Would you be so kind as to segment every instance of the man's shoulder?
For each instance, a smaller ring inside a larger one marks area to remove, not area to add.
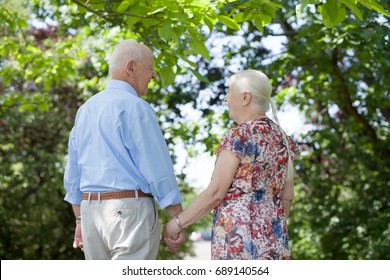
[[[103,103],[123,105],[128,106],[136,105],[151,106],[146,101],[134,95],[127,91],[123,90],[116,89],[114,90],[110,89],[105,89],[101,91],[90,97],[84,104],[89,103]]]
[[[83,110],[83,108],[100,108],[105,111],[108,109],[117,111],[124,112],[133,116],[140,115],[138,114],[144,115],[146,114],[151,116],[155,115],[155,113],[151,106],[147,101],[124,90],[109,90],[105,89],[97,93],[91,97],[81,106],[79,110]]]

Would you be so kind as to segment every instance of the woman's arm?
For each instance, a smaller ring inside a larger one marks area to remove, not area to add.
[[[224,198],[232,182],[240,161],[237,157],[236,154],[228,150],[224,149],[218,155],[211,180],[207,188],[197,196],[193,202],[182,212],[178,216],[178,220],[182,228],[186,228],[194,223],[209,213],[217,206],[219,205]],[[165,227],[163,235],[166,236],[173,236],[181,231],[176,219],[172,219]]]
[[[284,189],[281,195],[282,202],[286,218],[288,218],[290,212],[291,204],[292,206],[292,201],[294,197],[294,180],[292,179],[288,181],[287,181]]]

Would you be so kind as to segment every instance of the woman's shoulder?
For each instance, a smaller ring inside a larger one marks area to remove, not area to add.
[[[231,138],[239,137],[241,138],[245,138],[245,136],[249,134],[251,129],[249,124],[247,123],[240,123],[242,124],[238,124],[229,129],[225,136],[227,136]]]

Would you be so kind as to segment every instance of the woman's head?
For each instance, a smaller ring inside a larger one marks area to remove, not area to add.
[[[253,98],[254,105],[256,105],[261,112],[267,112],[270,107],[270,102],[272,90],[271,84],[267,76],[260,71],[250,69],[241,71],[235,74],[230,77],[229,87],[229,91],[233,91],[239,93],[243,93],[247,92],[251,94]]]

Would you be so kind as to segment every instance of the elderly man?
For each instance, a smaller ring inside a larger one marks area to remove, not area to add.
[[[149,104],[139,97],[146,95],[149,81],[158,78],[153,68],[154,62],[152,52],[148,47],[133,40],[126,40],[119,44],[114,51],[109,62],[110,81],[105,89],[87,100],[78,110],[74,126],[71,131],[68,144],[68,160],[65,171],[64,184],[66,191],[65,201],[71,203],[76,219],[76,226],[73,247],[83,249],[86,259],[156,259],[160,242],[160,228],[155,200],[163,210],[165,207],[171,217],[176,217],[182,210],[182,199],[177,184],[170,156],[155,114]],[[184,242],[186,232],[182,231],[177,237],[178,244]],[[168,249],[175,252],[179,247],[170,245]]]

